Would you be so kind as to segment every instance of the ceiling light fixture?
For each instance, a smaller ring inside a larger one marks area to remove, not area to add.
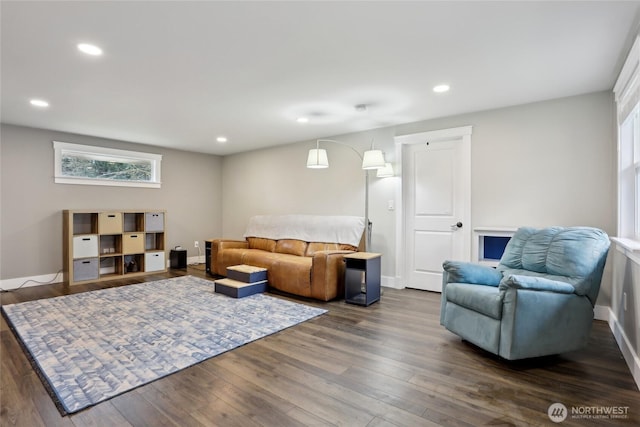
[[[433,88],[433,91],[437,93],[441,93],[449,91],[450,87],[449,85],[445,84],[440,84],[442,85],[438,85]]]
[[[30,102],[31,105],[37,107],[44,108],[49,107],[49,103],[47,101],[40,99],[31,99]]]
[[[299,117],[295,120],[299,123],[308,123],[309,121],[310,120],[306,117]]]
[[[81,43],[77,45],[78,50],[86,54],[94,56],[99,56],[103,53],[102,49],[97,46],[90,44],[85,43]]]
[[[223,136],[220,136],[216,138],[216,141],[220,143],[225,143],[229,140],[227,138]]]

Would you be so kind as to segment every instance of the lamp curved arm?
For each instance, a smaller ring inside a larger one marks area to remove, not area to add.
[[[360,159],[361,160],[363,160],[363,155],[358,152],[355,148],[350,145],[346,143],[334,140],[326,139],[319,139],[318,138],[317,143],[324,142],[329,142],[345,146],[351,149]]]
[[[365,211],[364,215],[365,219],[365,250],[368,251],[370,250],[371,233],[371,224],[369,220],[369,176],[369,170],[365,169]],[[359,153],[355,148],[350,145],[346,143],[334,140],[326,139],[316,139],[317,149],[319,149],[319,142],[329,142],[345,146],[351,149],[358,157],[364,163],[364,155]],[[373,148],[373,141],[372,146]]]
[[[349,144],[331,139],[316,139],[316,154],[319,155],[320,151],[320,142],[330,142],[348,147],[355,153],[363,164],[364,174],[364,212],[365,234],[365,250],[368,251],[371,249],[371,223],[369,220],[369,168],[364,167],[365,158],[367,151],[365,154],[361,154]],[[371,148],[373,151],[373,140],[371,140]],[[328,167],[328,162],[327,164],[322,167]],[[382,156],[382,152],[380,152],[380,156]]]

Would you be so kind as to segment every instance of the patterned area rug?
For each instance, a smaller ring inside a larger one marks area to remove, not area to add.
[[[261,294],[237,299],[214,293],[213,282],[191,276],[176,278],[3,306],[3,314],[32,359],[33,363],[63,414],[70,414],[250,342],[323,314],[325,310]]]

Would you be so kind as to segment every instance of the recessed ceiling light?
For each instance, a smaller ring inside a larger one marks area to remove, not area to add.
[[[449,91],[450,87],[449,85],[445,84],[440,84],[442,85],[438,85],[433,88],[433,91],[437,93],[441,93]]]
[[[30,102],[31,105],[42,108],[45,108],[49,106],[49,104],[47,101],[40,99],[31,99]]]
[[[310,120],[306,117],[299,117],[295,120],[299,123],[308,123],[309,121]]]
[[[227,138],[223,136],[220,136],[216,138],[216,141],[220,143],[224,143],[228,141],[228,139]]]
[[[102,55],[103,52],[102,49],[97,46],[91,44],[81,43],[77,45],[78,50],[89,55],[96,56]]]

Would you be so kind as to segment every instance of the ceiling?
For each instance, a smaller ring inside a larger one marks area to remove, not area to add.
[[[638,27],[640,2],[593,1],[589,2],[373,2],[245,2],[158,2],[150,1],[16,2],[2,1],[0,8],[1,30],[1,122],[221,155],[439,117],[611,89]],[[76,50],[77,43],[96,43],[105,53],[93,58]],[[46,108],[35,108],[28,103],[31,98],[43,98],[51,104]],[[447,82],[452,89],[445,93],[433,93],[433,86]],[[229,138],[227,143],[215,142],[220,134]],[[297,123],[297,117],[308,117],[308,124]]]

